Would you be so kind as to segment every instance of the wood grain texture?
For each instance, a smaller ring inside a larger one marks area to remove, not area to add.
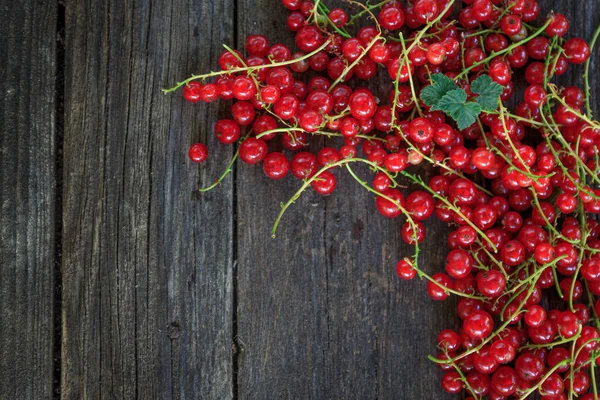
[[[301,197],[284,217],[275,240],[270,237],[271,228],[279,210],[279,203],[284,202],[296,192],[300,182],[291,176],[282,181],[270,181],[263,172],[261,166],[256,167],[240,164],[237,169],[238,217],[237,233],[238,281],[237,325],[239,338],[245,346],[237,361],[239,399],[294,398],[318,398],[327,382],[325,360],[328,345],[326,309],[327,301],[327,282],[325,236],[325,204],[328,200],[309,193]],[[242,48],[246,35],[257,33],[266,34],[272,44],[283,43],[289,46],[293,45],[293,36],[281,28],[285,14],[280,5],[268,0],[238,0],[238,46]],[[282,150],[281,142],[278,138],[268,145],[273,150]],[[314,149],[318,149],[321,143],[316,143]]]
[[[2,115],[0,119],[0,176],[2,187],[0,191],[0,311],[2,322],[0,326],[0,398],[21,399],[34,399],[51,398],[53,389],[53,369],[55,237],[55,127],[56,29],[57,7],[56,2],[43,2],[24,0],[16,7],[9,1],[0,1],[0,16],[3,22],[0,28],[0,108]]]
[[[214,67],[220,50],[216,44],[231,42],[233,1],[203,2],[149,0],[92,2],[72,0],[66,3],[66,93],[63,297],[62,397],[66,399],[93,398],[140,399],[231,398],[231,342],[232,182],[227,180],[219,189],[199,198],[193,194],[199,183],[217,177],[223,167],[216,161],[203,169],[190,164],[186,150],[198,139],[209,143],[213,160],[226,160],[233,150],[216,146],[211,127],[219,114],[219,106],[202,107],[184,104],[181,94],[166,96],[160,90],[185,76]]]

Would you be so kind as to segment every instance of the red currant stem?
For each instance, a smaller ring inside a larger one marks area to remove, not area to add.
[[[321,3],[317,3],[321,9],[323,13],[322,15],[331,27],[339,34],[343,37],[347,39],[353,37],[344,29],[342,29],[336,26],[334,22],[329,18],[328,13],[329,11],[325,5]]]
[[[522,346],[518,348],[518,352],[529,349],[548,348],[548,349],[571,342],[580,336],[582,328],[582,325],[579,325],[578,331],[574,337],[567,338],[563,338],[560,340],[555,342],[544,344],[530,344]],[[592,339],[585,343],[586,344],[591,342],[600,340],[600,339]]]
[[[281,62],[248,67],[240,67],[226,70],[210,72],[209,74],[193,75],[189,78],[183,81],[179,82],[174,86],[167,89],[163,89],[163,93],[168,93],[173,92],[195,80],[204,80],[208,78],[224,75],[235,74],[242,72],[248,72],[248,73],[265,68],[271,68],[290,65],[309,58],[323,50],[330,44],[330,40],[326,40],[324,44],[312,52],[298,58]],[[237,56],[237,53],[233,53]]]
[[[542,123],[531,119],[525,118],[509,112],[504,113],[510,118],[516,121],[521,122],[527,123],[534,127],[544,127],[546,126]],[[500,115],[500,113],[496,111],[489,111],[486,113],[490,114],[495,115]]]
[[[540,205],[538,196],[534,189],[530,186],[530,191],[532,192],[534,205],[539,212],[544,221],[549,229],[554,233],[555,237],[559,237],[563,240],[569,243],[574,244],[579,241],[566,238],[563,234],[558,231],[553,224],[550,223]]]
[[[520,280],[518,284],[506,292],[509,293],[514,293],[520,288],[525,285],[527,285],[533,281],[537,281],[538,276],[542,274],[546,268],[553,268],[557,262],[567,257],[566,255],[561,255],[561,256],[549,263],[538,267],[534,273],[526,278],[527,279]],[[527,262],[525,265],[529,265]]]
[[[517,157],[526,170],[526,175],[531,178],[538,182],[539,178],[547,177],[549,176],[540,176],[533,174],[521,156],[519,151],[515,146],[510,137],[510,135],[506,134],[506,139],[514,153]],[[506,121],[504,117],[506,110],[501,101],[497,101],[500,105],[500,118],[504,131],[507,132]],[[515,167],[514,164],[510,163]]]
[[[481,36],[486,35],[490,33],[501,33],[501,31],[497,29],[486,29],[477,32],[465,35],[464,34],[464,38],[469,38],[477,36]]]
[[[283,206],[277,217],[271,232],[272,238],[276,238],[276,231],[282,217],[285,212],[301,195],[322,173],[330,169],[347,164],[355,162],[364,163],[377,170],[384,173],[393,181],[393,176],[391,176],[389,172],[375,163],[365,159],[359,158],[346,158],[327,165],[321,169],[314,175],[310,178],[304,181],[303,185],[298,190]],[[397,204],[396,202],[390,199],[391,203]]]
[[[578,348],[574,359],[578,358],[581,352],[588,344],[595,342],[600,342],[600,338],[592,338],[581,344]],[[579,328],[578,335],[576,336],[580,336],[583,326],[579,324]],[[580,370],[583,366],[581,366],[576,370]]]
[[[249,71],[247,74],[253,81],[257,90],[256,97],[259,101],[263,102],[263,101],[260,89],[261,87],[260,81],[257,78],[254,73],[254,71]],[[243,66],[243,67],[247,68],[248,66],[242,57],[239,55],[232,49],[226,45],[222,46],[239,61]],[[263,109],[264,107],[264,102],[263,104]]]
[[[587,280],[584,280],[585,289],[588,296],[588,306],[592,311],[594,315],[594,318],[597,329],[599,329],[600,331],[600,320],[595,308],[595,300],[592,293],[589,290],[589,286]]]
[[[534,174],[530,171],[527,171],[517,167],[507,155],[505,155],[503,151],[492,145],[490,148],[492,152],[493,152],[499,156],[504,159],[507,164],[510,165],[510,168],[515,170],[523,175],[528,177],[537,182],[540,180],[538,179],[549,178],[556,174],[554,172],[550,174],[546,175],[538,175]],[[513,147],[513,151],[517,152],[514,146],[510,146]],[[524,164],[522,160],[520,161]]]
[[[304,132],[304,129],[300,128],[290,127],[284,127],[265,131],[255,136],[259,139],[270,134],[275,133],[281,133],[300,132]],[[328,137],[343,137],[343,135],[339,133],[335,132],[320,131],[316,131],[311,133],[313,135],[320,135]],[[385,139],[374,136],[369,136],[360,134],[355,136],[370,141],[376,141],[387,142]]]
[[[329,121],[334,121],[338,119],[346,117],[350,112],[350,108],[348,105],[342,112],[337,115],[330,116],[326,116]]]
[[[536,284],[540,277],[542,272],[547,268],[553,268],[554,270],[554,265],[541,268],[532,275],[526,279],[520,282],[517,286],[513,288],[506,293],[514,293],[508,301],[504,305],[501,311],[500,316],[501,321],[504,321],[504,314],[509,304],[524,292],[527,288],[526,284],[534,280],[534,283],[530,285],[529,290],[528,298],[534,290],[535,283]],[[516,313],[509,318],[509,321],[513,319],[513,317],[518,314]],[[561,259],[566,257],[567,256],[562,256]]]
[[[567,152],[575,159],[576,163],[582,167],[589,175],[592,180],[600,184],[600,180],[583,162],[577,153],[576,154],[566,141],[558,129],[550,110],[550,106],[546,103],[546,108],[549,114],[552,124],[547,120],[543,112],[540,113],[541,118],[543,119],[547,128],[549,128],[553,136],[561,143],[563,150]],[[555,157],[557,164],[563,172],[564,176],[568,177],[571,181],[579,190],[584,192],[595,199],[600,199],[594,193],[588,190],[575,181],[568,172],[564,165],[560,162],[560,158],[559,156],[551,144],[550,140],[545,134],[544,136],[547,142],[551,151]]]
[[[477,122],[481,132],[481,137],[483,138],[485,145],[486,148],[490,148],[491,147],[488,139],[486,134],[485,133],[485,129],[481,120],[480,115],[478,115],[477,118]]]
[[[465,352],[450,359],[444,360],[436,358],[430,355],[429,354],[428,359],[435,363],[440,364],[447,364],[450,362],[455,362],[469,355],[479,351],[482,348],[494,338],[502,331],[511,324],[511,320],[522,311],[527,301],[533,292],[535,284],[538,281],[532,284],[526,297],[513,314],[495,331],[491,334],[477,346],[472,347],[472,348],[465,351]],[[544,265],[544,267],[552,265],[556,263],[559,259],[551,261],[553,262]],[[531,276],[537,276],[539,280],[540,274],[537,273]]]
[[[349,72],[367,55],[368,51],[372,48],[374,44],[382,38],[380,34],[377,34],[372,40],[369,44],[363,51],[358,58],[344,69],[339,77],[333,82],[327,92],[331,92],[339,83],[343,81]]]
[[[558,273],[556,269],[556,267],[552,266],[553,270],[554,282],[555,288],[559,297],[559,298],[563,298],[563,294],[559,284],[559,278]]]
[[[536,385],[531,388],[530,388],[523,393],[519,399],[520,400],[528,399],[527,398],[528,396],[540,388],[541,386],[548,378],[551,375],[557,370],[563,366],[568,364],[572,362],[573,361],[568,359],[560,362],[548,371],[540,380]]]
[[[506,275],[506,270],[505,272],[504,267],[501,262],[497,260],[491,252],[484,246],[481,247],[481,248],[496,266],[500,268],[499,269],[503,274],[504,276],[508,278]],[[507,282],[509,281],[507,278]]]
[[[584,68],[584,73],[585,91],[586,95],[585,98],[585,102],[587,113],[587,118],[592,119],[593,110],[590,104],[590,96],[591,98],[590,90],[589,75],[590,67],[591,63],[594,58],[592,56],[594,48],[598,39],[600,35],[600,24],[596,29],[594,33],[590,42],[590,56],[586,62]]]
[[[369,7],[357,1],[351,0],[345,0],[347,3],[355,5],[363,9],[363,12],[369,15],[373,20],[379,33],[379,35],[382,35],[382,30],[380,24],[378,20],[374,15]]]
[[[443,163],[439,163],[430,157],[426,155],[422,152],[409,141],[404,134],[399,126],[395,126],[399,133],[398,134],[405,142],[408,145],[408,149],[415,152],[425,160],[434,166],[436,166],[444,169],[450,173],[464,179],[467,179],[464,174],[448,166]],[[488,195],[493,196],[493,194],[487,189],[477,183],[473,182],[474,185],[480,190]]]
[[[451,21],[441,29],[437,31],[427,34],[426,34],[421,37],[421,39],[435,37],[433,38],[439,39],[439,34],[450,28],[450,26],[456,25],[456,21]],[[413,43],[415,40],[415,38],[407,38],[406,37],[405,42],[409,43]],[[400,42],[400,39],[395,39],[397,38],[390,37],[390,41],[391,40],[395,42]],[[416,44],[419,46],[420,48],[420,44]]]
[[[469,252],[473,258],[476,262],[477,263],[476,267],[478,270],[485,271],[489,271],[490,269],[489,267],[485,266],[479,258],[476,252],[470,251]]]
[[[352,16],[346,25],[351,25],[359,18],[368,12],[372,11],[372,10],[380,7],[392,0],[385,0],[381,2],[374,5],[367,5],[366,8]]]
[[[449,207],[449,209],[453,211],[457,214],[479,234],[484,240],[488,242],[494,251],[494,252],[498,252],[498,250],[494,243],[490,240],[488,236],[483,232],[461,212],[460,209],[453,204],[447,199],[443,196],[441,196],[427,185],[421,178],[415,175],[409,173],[405,171],[402,171],[401,174],[422,187],[426,190],[431,193],[433,197],[441,201]]]
[[[554,56],[554,60],[552,69],[549,68],[552,58],[552,52],[557,43],[558,37],[553,37],[551,42],[549,46],[548,52],[549,56],[545,60],[544,78],[543,87],[546,88],[550,79],[555,76],[551,72],[555,70],[561,53],[560,51]]]
[[[318,18],[320,14],[318,12],[319,5],[321,4],[321,0],[316,0],[310,13],[310,16],[307,18],[306,23],[310,23],[311,19],[312,18],[317,26],[318,26]]]
[[[577,268],[572,278],[569,301],[569,306],[572,312],[576,312],[573,305],[573,295],[575,286],[582,264],[584,258],[585,250],[584,248],[587,240],[588,234],[586,230],[585,212],[582,204],[580,201],[579,205],[580,221],[580,226],[582,233],[582,235],[580,243],[581,247],[579,252],[578,263]]]
[[[222,180],[231,172],[232,172],[232,167],[235,163],[239,155],[239,149],[238,149],[227,166],[225,170],[219,178],[211,185],[210,186],[198,189],[201,192],[206,192],[211,190],[221,183]]]
[[[544,25],[531,35],[524,39],[518,42],[514,43],[502,50],[497,52],[492,52],[489,56],[482,60],[478,62],[476,62],[471,66],[462,71],[459,75],[454,78],[454,80],[458,80],[466,76],[473,69],[479,66],[487,63],[493,59],[499,56],[510,52],[516,48],[530,41],[534,38],[542,34],[550,23],[552,22],[550,18]]]
[[[478,397],[474,390],[466,378],[466,377],[460,368],[454,361],[449,364],[453,367],[460,377],[460,379],[464,384],[466,388],[471,394],[475,400],[479,399],[478,398]],[[445,355],[448,359],[450,358],[448,353],[446,349],[443,350]]]
[[[592,384],[592,387],[594,395],[594,400],[598,400],[598,394],[596,381],[595,374],[595,367],[596,363],[592,361],[590,368],[590,372]],[[594,352],[593,354],[593,358],[591,359],[596,359],[598,354]]]
[[[576,342],[574,341],[573,340],[571,347],[571,362],[569,376],[571,384],[573,381],[574,367],[574,363],[576,359],[575,350],[575,346]],[[572,400],[573,390],[569,390],[569,400]]]
[[[412,74],[409,66],[410,62],[403,34],[400,32],[400,41],[402,48],[403,63],[401,64],[396,78],[396,82],[395,87],[397,91],[399,77],[401,72],[402,66],[405,65],[407,66],[408,75],[409,79],[409,84],[411,89],[411,93],[412,99],[415,105],[416,109],[420,116],[424,116],[418,100],[415,88]]]
[[[573,108],[558,94],[555,85],[548,85],[552,94],[552,98],[556,99],[562,105],[570,112],[582,120],[586,122],[595,129],[600,129],[600,123],[597,121],[595,121]]]
[[[412,266],[416,271],[419,277],[423,278],[436,285],[446,293],[450,293],[459,296],[484,301],[486,297],[475,296],[460,292],[450,288],[448,288],[438,282],[426,273],[419,269],[417,262],[419,251],[418,241],[416,238],[418,228],[409,212],[393,199],[377,191],[370,186],[356,175],[350,166],[351,165],[345,164],[346,168],[355,180],[368,191],[373,193],[379,197],[383,198],[395,205],[402,213],[405,216],[413,231],[414,244],[415,250],[414,263],[413,261]]]

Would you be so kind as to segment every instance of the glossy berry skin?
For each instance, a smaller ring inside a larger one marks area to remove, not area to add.
[[[525,353],[518,357],[515,363],[515,368],[520,378],[526,381],[534,381],[538,379],[542,376],[544,369],[544,363],[536,356],[530,353]]]
[[[494,298],[499,296],[503,293],[506,286],[506,280],[503,274],[498,271],[494,270],[490,270],[488,271],[482,271],[477,274],[477,285],[479,292],[485,296],[490,298]]]
[[[264,159],[267,154],[268,150],[266,142],[264,140],[251,137],[242,142],[239,148],[239,156],[241,160],[247,164],[255,164],[259,163]]]
[[[510,15],[506,15],[501,21],[501,28],[504,33],[509,36],[513,36],[517,34],[521,31],[522,26],[522,22],[521,18],[517,15],[512,14]]]
[[[250,78],[243,76],[238,76],[233,83],[233,93],[236,99],[243,101],[250,100],[256,95],[257,91],[256,87],[254,83]]]
[[[357,90],[350,96],[349,103],[350,111],[353,117],[359,120],[365,120],[373,117],[377,110],[377,104],[375,98],[370,91],[366,90]]]
[[[450,295],[443,288],[452,288],[452,280],[445,274],[439,273],[432,275],[432,279],[439,284],[437,284],[430,282],[427,283],[427,292],[431,299],[438,301],[445,300]]]
[[[484,311],[480,310],[481,311],[475,311],[464,320],[463,328],[465,332],[470,338],[478,340],[483,339],[490,335],[493,329],[494,325],[494,321],[490,314]]]
[[[221,143],[226,144],[231,144],[236,142],[240,137],[240,127],[235,121],[231,120],[220,120],[215,123],[214,131],[217,138]]]
[[[406,209],[411,215],[414,220],[421,221],[428,219],[433,213],[434,209],[434,202],[433,198],[429,193],[422,191],[414,191],[409,194],[406,199]]]
[[[296,43],[299,49],[304,52],[308,53],[312,52],[318,48],[324,43],[323,38],[321,32],[315,27],[311,25],[307,25],[302,28],[297,32],[296,37]]]
[[[400,208],[392,202],[386,198],[377,195],[376,203],[376,207],[381,214],[385,217],[390,218],[395,218],[399,216],[402,212],[401,208]],[[404,197],[401,192],[395,189],[388,189],[384,191],[383,190],[382,194],[398,203],[403,209],[405,202]]]
[[[205,161],[207,159],[208,155],[208,151],[207,146],[201,143],[194,143],[190,148],[188,154],[191,161],[195,163],[201,163]]]
[[[445,392],[452,394],[457,394],[462,392],[464,385],[458,372],[455,371],[451,371],[443,375],[442,382],[442,387]]]
[[[246,49],[249,55],[254,56],[262,57],[266,55],[269,49],[269,42],[267,38],[263,35],[249,35],[246,39]]]
[[[328,14],[329,19],[339,28],[341,28],[345,26],[348,21],[348,14],[343,10],[339,8],[335,8],[335,9],[330,10]]]
[[[432,124],[425,118],[418,117],[412,120],[409,126],[408,131],[409,136],[414,142],[423,144],[431,142],[434,136],[434,130]]]
[[[414,269],[409,261],[405,259],[399,261],[396,266],[396,272],[399,277],[403,280],[411,280],[415,278],[417,274],[417,273],[416,269]]]
[[[184,86],[183,91],[183,95],[185,100],[192,103],[196,103],[202,100],[201,95],[202,86],[204,86],[199,82],[195,82],[193,81]]]
[[[547,316],[545,309],[543,307],[536,305],[529,307],[524,317],[525,323],[530,327],[536,328],[541,326],[546,320]]]
[[[497,393],[503,396],[509,396],[515,393],[517,389],[517,385],[518,375],[514,369],[510,367],[504,366],[498,369],[493,375],[491,379],[491,388]]]
[[[248,102],[242,101],[234,103],[231,110],[233,118],[236,123],[241,126],[248,126],[254,121],[255,117],[255,110],[253,106]]]
[[[390,6],[382,9],[378,17],[379,22],[382,28],[392,31],[400,29],[403,25],[405,20],[404,13],[400,7]]]
[[[287,174],[289,170],[289,164],[288,160],[285,155],[279,152],[273,152],[268,154],[264,159],[263,164],[263,168],[265,175],[271,179],[276,180],[283,179]]]
[[[567,41],[564,45],[565,54],[569,62],[573,64],[581,64],[585,63],[590,56],[590,49],[589,45],[585,40],[577,38],[572,38]]]
[[[318,170],[318,166],[317,157],[313,154],[309,152],[298,152],[292,159],[290,164],[290,168],[293,175],[297,178],[301,180],[308,179],[312,177]]]
[[[569,28],[569,22],[565,15],[558,13],[556,13],[551,16],[551,23],[546,27],[546,32],[549,36],[556,37],[560,37],[564,36],[567,32]]]
[[[312,187],[318,194],[323,195],[327,195],[331,194],[334,190],[337,184],[336,177],[329,171],[322,171],[312,182]]]

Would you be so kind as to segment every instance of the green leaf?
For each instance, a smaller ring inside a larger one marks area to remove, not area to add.
[[[455,89],[448,92],[441,98],[436,106],[431,108],[431,110],[436,111],[442,111],[449,115],[452,115],[457,112],[463,107],[467,99],[467,95],[465,91],[461,89]]]
[[[432,107],[436,107],[438,103],[447,92],[457,89],[456,83],[449,78],[445,75],[440,73],[435,74],[431,75],[432,85],[428,86],[421,90],[420,96],[423,101],[427,106]]]
[[[471,83],[471,91],[479,96],[475,99],[480,106],[482,110],[489,111],[495,111],[498,107],[498,101],[504,88],[499,84],[493,81],[491,77],[487,75],[482,75]]]
[[[450,116],[457,122],[457,126],[460,131],[474,124],[479,114],[481,113],[482,109],[480,104],[473,102],[466,103]]]

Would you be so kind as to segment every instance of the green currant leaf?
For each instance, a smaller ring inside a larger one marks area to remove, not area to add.
[[[455,89],[447,92],[439,101],[436,106],[431,108],[431,110],[436,111],[442,111],[447,114],[451,116],[459,111],[464,105],[467,99],[467,95],[465,91],[461,89]]]
[[[479,96],[475,99],[483,111],[495,111],[498,107],[498,101],[504,88],[499,84],[493,81],[491,77],[487,75],[482,75],[471,83],[471,91]]]
[[[468,102],[458,109],[454,113],[450,115],[457,123],[458,130],[462,130],[470,126],[475,123],[478,116],[482,110],[481,105],[475,102]]]
[[[432,107],[436,107],[444,95],[450,91],[457,89],[456,83],[449,78],[445,75],[440,73],[435,74],[431,75],[432,84],[426,87],[421,90],[420,97],[427,106]]]

